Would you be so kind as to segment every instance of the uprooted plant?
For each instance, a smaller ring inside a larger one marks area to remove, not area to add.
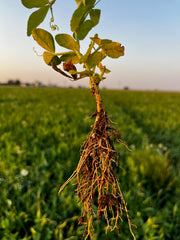
[[[75,0],[78,5],[72,16],[70,24],[72,35],[61,33],[56,35],[55,39],[58,45],[69,50],[64,52],[55,53],[55,42],[53,36],[47,31],[41,28],[37,28],[44,19],[49,9],[51,13],[50,28],[55,31],[58,27],[53,24],[54,20],[52,7],[56,0],[36,0],[30,1],[26,0],[22,0],[23,5],[28,8],[39,8],[29,16],[27,32],[28,36],[32,35],[38,44],[45,49],[43,56],[45,63],[50,66],[59,73],[73,81],[76,81],[89,76],[89,83],[91,94],[95,96],[97,108],[92,117],[95,117],[95,122],[90,133],[82,147],[82,151],[79,163],[76,169],[70,177],[59,190],[59,195],[64,188],[73,178],[77,177],[77,195],[82,204],[82,214],[79,219],[79,224],[85,224],[86,239],[92,236],[92,227],[93,217],[96,216],[101,220],[103,216],[107,223],[107,229],[114,230],[116,227],[120,232],[120,222],[124,214],[128,221],[129,228],[133,238],[135,239],[131,226],[131,223],[124,198],[120,189],[118,179],[113,169],[114,166],[118,166],[118,154],[115,149],[112,139],[113,137],[119,142],[127,147],[120,138],[120,132],[111,126],[111,122],[106,113],[102,105],[99,90],[99,85],[101,81],[105,79],[105,74],[111,72],[101,63],[106,57],[117,58],[124,55],[124,48],[120,43],[107,39],[101,39],[97,34],[93,37],[85,54],[80,51],[80,41],[84,39],[92,28],[99,23],[100,15],[101,10],[94,8],[100,0]],[[84,69],[78,72],[76,64],[81,64]],[[96,204],[97,208],[94,207]]]

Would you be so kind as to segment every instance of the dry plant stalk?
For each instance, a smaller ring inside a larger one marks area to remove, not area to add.
[[[79,224],[84,224],[85,226],[86,240],[89,235],[92,239],[92,234],[91,232],[93,215],[97,215],[98,219],[102,219],[103,214],[107,222],[106,233],[109,228],[112,231],[117,228],[120,233],[119,219],[120,221],[125,212],[128,222],[130,231],[133,238],[136,239],[132,231],[131,224],[126,204],[119,186],[118,180],[113,170],[113,165],[118,166],[118,154],[114,147],[111,138],[111,134],[115,137],[117,141],[126,146],[119,137],[120,132],[114,128],[109,124],[109,120],[105,111],[102,106],[100,96],[98,91],[94,91],[95,98],[97,103],[97,111],[91,116],[96,118],[95,122],[89,135],[84,144],[80,160],[76,169],[67,181],[62,186],[59,191],[59,194],[64,188],[73,178],[77,176],[77,195],[83,205],[82,211],[82,215],[79,219]],[[97,206],[97,214],[95,211],[95,206]]]

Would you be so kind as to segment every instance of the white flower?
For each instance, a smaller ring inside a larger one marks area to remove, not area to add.
[[[163,148],[164,151],[167,151],[167,147],[165,145]]]
[[[24,120],[20,123],[22,123],[22,125],[26,125],[27,122]]]
[[[21,154],[22,152],[21,148],[19,147],[21,146],[16,146],[16,150],[18,154]]]
[[[7,203],[9,207],[10,206],[12,205],[12,201],[9,199],[7,199]]]
[[[20,173],[21,175],[25,177],[26,176],[27,176],[29,172],[27,171],[29,170],[23,169],[22,169]]]
[[[163,148],[163,144],[161,143],[159,143],[158,146],[159,148]]]

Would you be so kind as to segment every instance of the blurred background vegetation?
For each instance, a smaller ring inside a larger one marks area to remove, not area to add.
[[[81,206],[75,194],[75,181],[71,183],[65,188],[59,198],[57,193],[60,187],[76,168],[80,155],[80,147],[90,130],[94,121],[88,117],[95,111],[95,100],[86,89],[35,88],[0,87],[0,187],[1,191],[0,198],[0,240],[74,240],[83,239],[83,227],[78,225],[78,218],[81,213]],[[150,240],[166,239],[171,240],[180,240],[180,187],[180,107],[180,93],[173,93],[101,90],[104,106],[115,127],[123,133],[123,139],[132,151],[128,151],[123,145],[116,144],[116,148],[120,154],[119,160],[120,168],[116,170],[122,191],[126,200],[132,223],[137,226],[133,228],[137,239]],[[128,229],[127,219],[120,223],[121,231],[120,237],[116,231],[105,234],[105,220],[100,221],[94,215],[94,235],[93,240],[119,239],[126,240],[132,238]]]

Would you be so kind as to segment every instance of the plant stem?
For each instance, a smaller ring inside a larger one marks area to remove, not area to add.
[[[97,104],[97,112],[100,113],[102,109],[102,103],[100,95],[99,90],[95,90],[95,94],[94,92],[96,102]]]
[[[91,88],[93,84],[95,98],[97,105],[97,113],[96,120],[95,122],[99,120],[101,111],[102,111],[103,107],[102,108],[102,103],[99,91],[99,86],[94,83],[94,81],[93,76],[90,76],[90,83],[91,87],[89,88]],[[90,53],[94,44],[92,43],[89,48],[87,52]],[[86,62],[84,64],[88,72],[89,71],[90,73],[90,69]],[[79,59],[81,59],[81,57],[80,53],[76,50],[75,51]]]
[[[102,103],[100,95],[99,90],[97,87],[94,92],[96,102],[97,106],[97,112],[96,121],[94,122],[97,122],[100,118],[100,114],[103,109]]]

